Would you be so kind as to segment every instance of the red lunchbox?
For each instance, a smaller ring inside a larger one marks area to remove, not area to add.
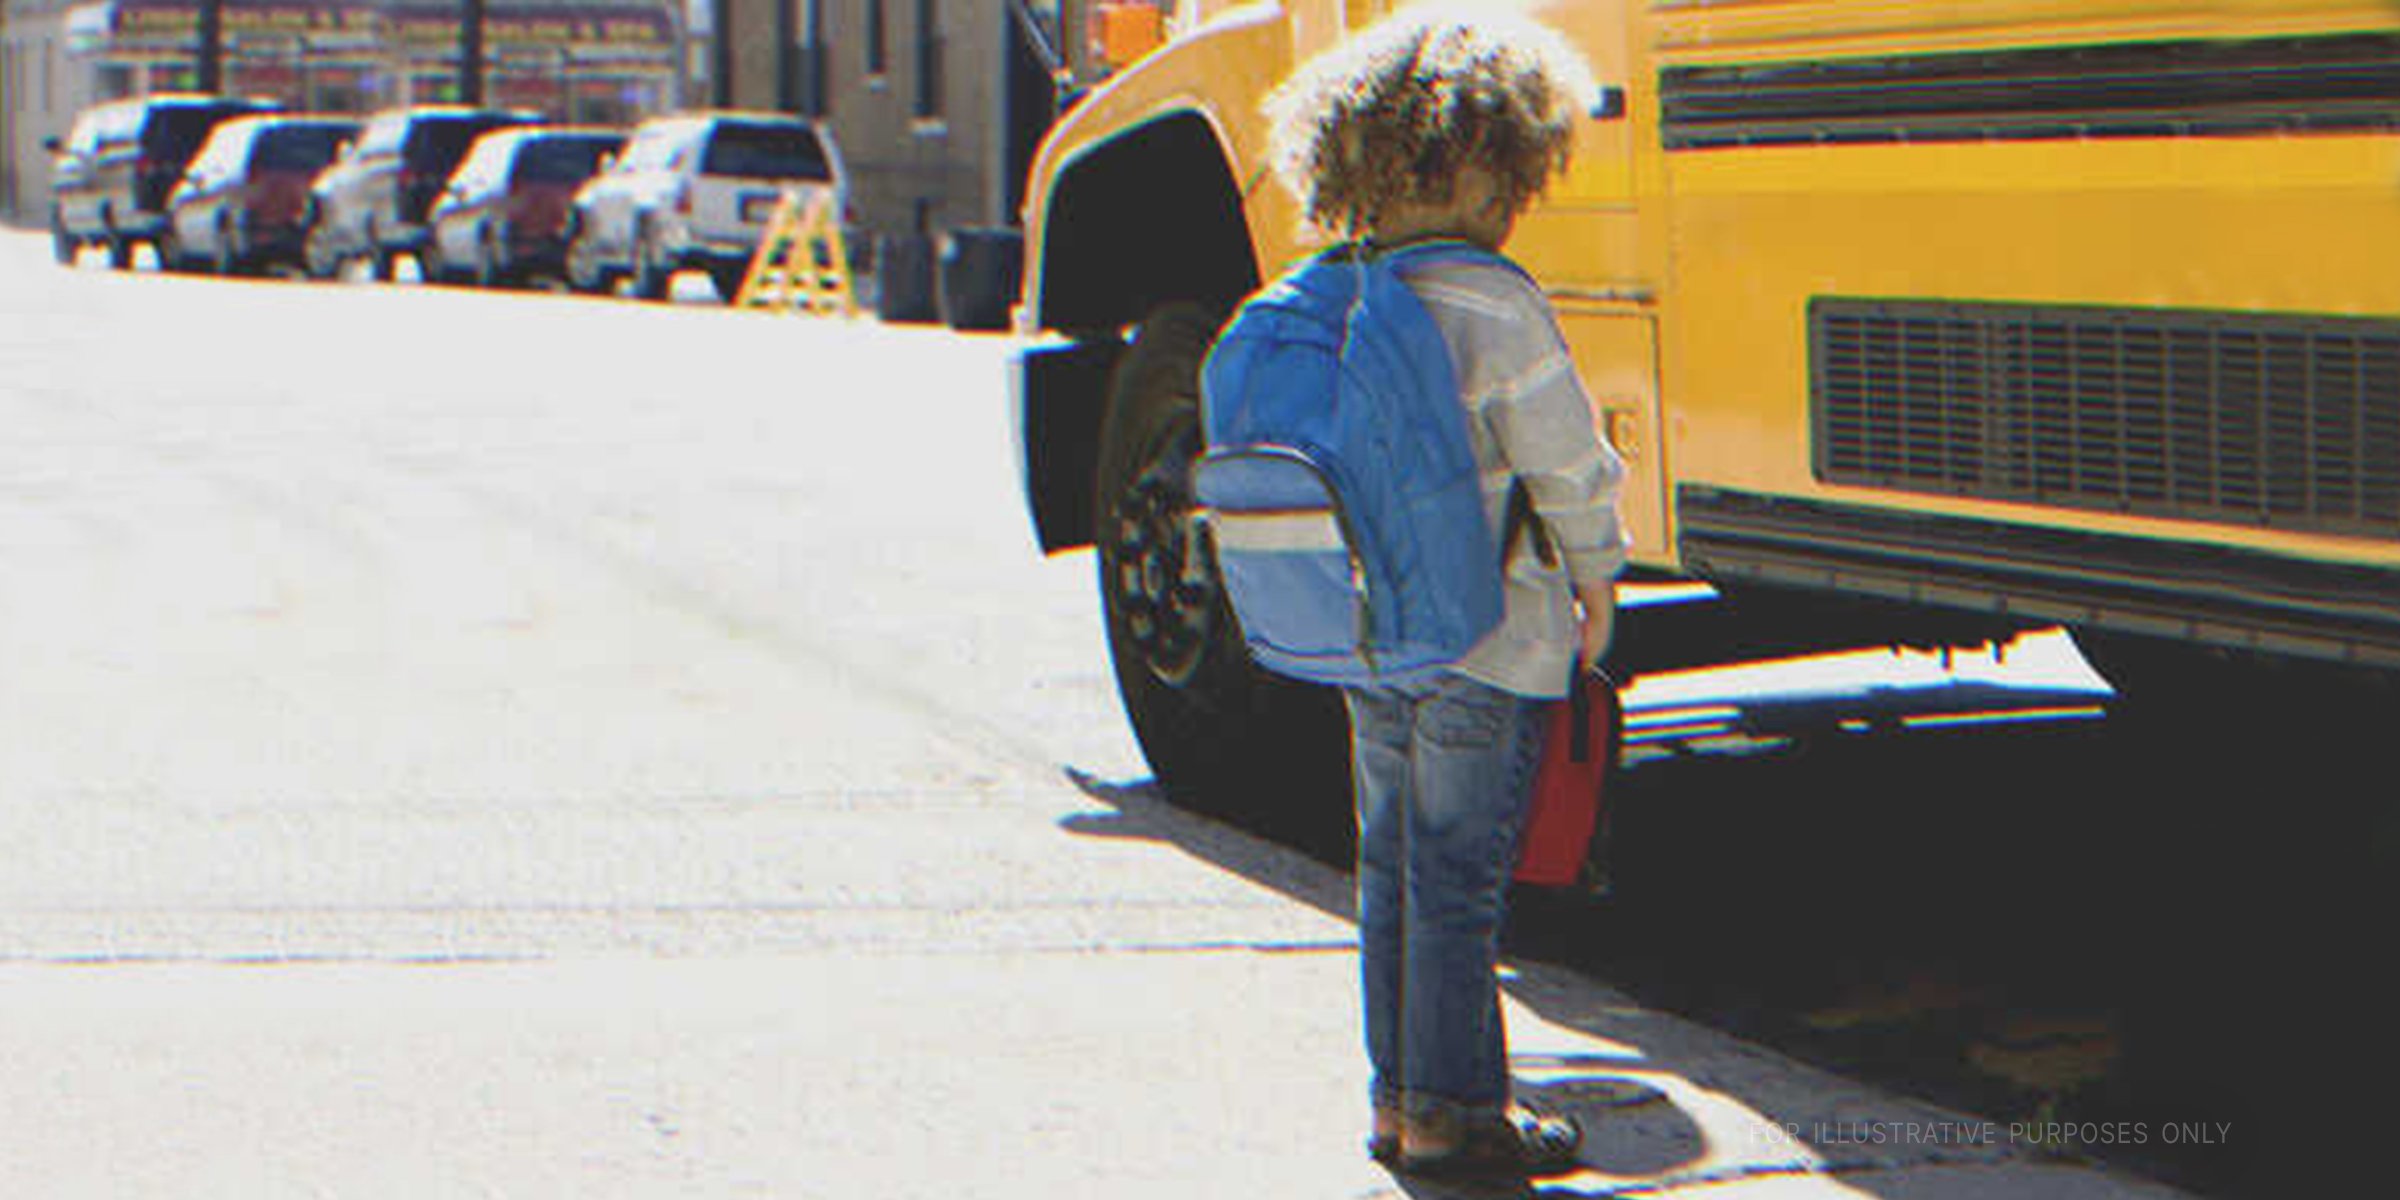
[[[1566,700],[1552,705],[1541,763],[1538,768],[1514,877],[1520,885],[1570,887],[1579,880],[1601,818],[1609,776],[1620,755],[1623,733],[1623,714],[1616,686],[1603,671],[1579,672]]]

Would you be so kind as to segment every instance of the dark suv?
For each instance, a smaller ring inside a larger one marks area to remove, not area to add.
[[[205,265],[221,274],[242,274],[297,260],[309,184],[358,130],[357,123],[337,118],[294,115],[239,117],[216,128],[171,198],[170,226],[158,239],[158,257],[167,269],[194,269]]]
[[[217,125],[231,118],[274,110],[272,103],[207,95],[161,94],[100,104],[81,113],[64,142],[51,138],[44,144],[56,157],[50,222],[57,259],[70,264],[84,245],[106,247],[112,267],[130,267],[136,242],[155,242],[167,225],[167,201],[195,154]]]
[[[385,111],[370,118],[358,140],[318,177],[311,190],[311,215],[304,245],[305,266],[311,275],[331,279],[352,259],[366,258],[376,279],[390,280],[394,258],[405,253],[422,261],[428,211],[475,140],[490,130],[534,123],[531,115],[453,106],[420,106]]]

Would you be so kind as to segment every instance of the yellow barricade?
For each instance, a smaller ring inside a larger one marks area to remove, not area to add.
[[[846,248],[831,194],[821,193],[808,200],[796,189],[785,190],[767,225],[736,299],[736,307],[855,317],[857,312]]]

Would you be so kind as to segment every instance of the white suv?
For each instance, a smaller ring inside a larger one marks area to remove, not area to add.
[[[636,127],[617,159],[582,187],[575,197],[566,266],[569,283],[580,291],[600,292],[629,277],[637,296],[663,300],[676,271],[705,269],[728,302],[734,296],[773,211],[785,189],[799,189],[807,202],[828,195],[837,219],[848,220],[847,175],[829,130],[812,122],[777,113],[705,112],[656,117]]]

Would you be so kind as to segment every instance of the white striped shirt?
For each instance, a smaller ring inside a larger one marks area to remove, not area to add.
[[[1455,668],[1470,678],[1521,696],[1562,697],[1581,640],[1573,609],[1573,587],[1599,588],[1615,577],[1626,560],[1626,541],[1617,510],[1623,462],[1598,434],[1593,411],[1547,298],[1517,273],[1497,266],[1436,261],[1402,270],[1443,333],[1471,419],[1488,515],[1496,532],[1503,528],[1512,484],[1521,479],[1561,562],[1546,567],[1523,538],[1508,560],[1504,622]]]

